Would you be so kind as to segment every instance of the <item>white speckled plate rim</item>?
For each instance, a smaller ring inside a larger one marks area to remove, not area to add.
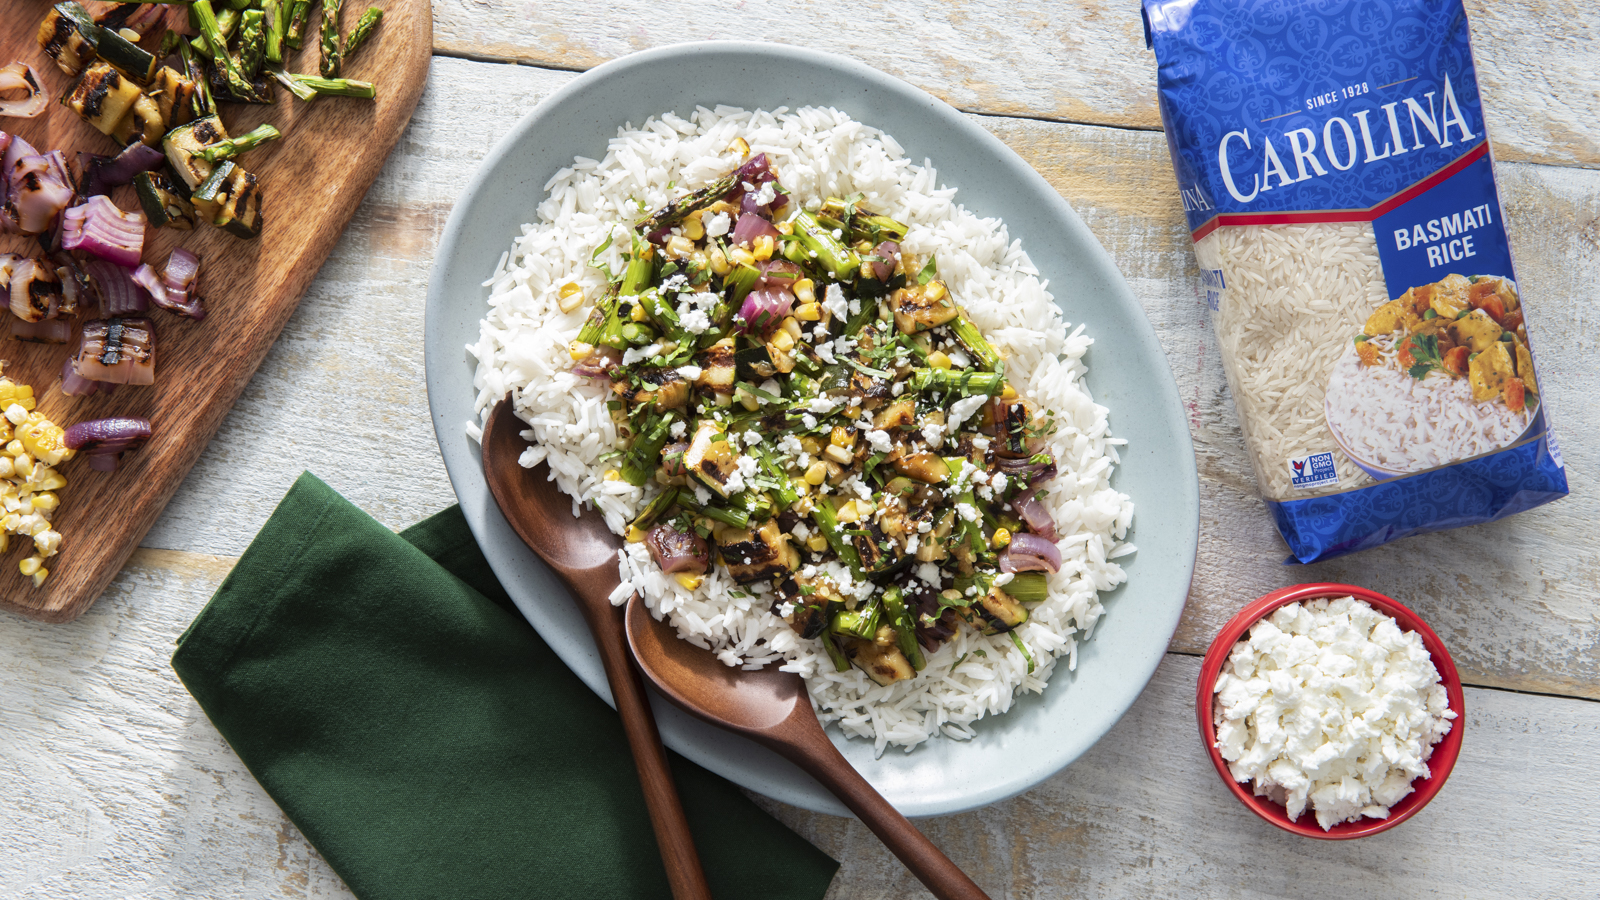
[[[609,703],[610,696],[591,637],[560,582],[515,536],[489,495],[476,445],[463,432],[473,415],[472,360],[463,348],[477,339],[479,321],[487,310],[487,288],[481,286],[542,197],[546,181],[577,154],[598,158],[619,126],[670,110],[686,116],[699,104],[765,108],[831,105],[894,136],[913,160],[932,159],[942,184],[959,188],[958,201],[982,216],[1000,216],[1037,264],[1071,323],[1085,322],[1095,343],[1088,355],[1088,384],[1097,400],[1110,408],[1113,433],[1129,440],[1113,483],[1137,504],[1131,536],[1140,551],[1122,560],[1131,580],[1104,598],[1107,611],[1091,640],[1080,646],[1077,672],[1059,666],[1045,694],[1020,697],[1008,714],[981,721],[971,742],[937,738],[908,753],[892,747],[875,760],[871,743],[829,731],[842,752],[888,800],[908,816],[945,815],[990,804],[1031,788],[1078,758],[1123,716],[1152,676],[1178,623],[1192,577],[1198,536],[1198,483],[1191,441],[1176,386],[1152,327],[1112,261],[1067,203],[1023,160],[973,120],[915,87],[849,59],[790,46],[741,42],[706,42],[666,46],[622,58],[583,73],[535,108],[488,154],[449,217],[432,272],[425,316],[426,375],[431,413],[446,466],[469,525],[495,572],[528,620],[583,681]],[[751,790],[814,811],[848,816],[842,805],[794,765],[750,741],[701,723],[656,697],[655,708],[664,742],[673,750]]]

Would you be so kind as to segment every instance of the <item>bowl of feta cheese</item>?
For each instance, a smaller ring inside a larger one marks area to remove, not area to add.
[[[1218,772],[1234,795],[1261,818],[1289,832],[1320,839],[1354,839],[1390,829],[1417,813],[1440,791],[1458,756],[1462,740],[1464,701],[1459,675],[1442,641],[1414,612],[1385,595],[1353,585],[1322,583],[1284,587],[1246,606],[1221,630],[1206,654],[1198,681],[1196,709],[1202,739]]]

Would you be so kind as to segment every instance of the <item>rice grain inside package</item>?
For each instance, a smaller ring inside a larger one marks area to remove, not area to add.
[[[1559,450],[1550,432],[1498,199],[1463,5],[1459,0],[1363,0],[1330,3],[1143,0],[1147,35],[1159,66],[1159,105],[1225,368],[1260,488],[1295,561],[1313,562],[1411,535],[1498,519],[1566,495],[1567,484]]]

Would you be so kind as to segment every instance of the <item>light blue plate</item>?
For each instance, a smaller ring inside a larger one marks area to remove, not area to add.
[[[467,520],[500,579],[534,627],[589,686],[610,701],[605,679],[585,623],[557,579],[515,536],[489,495],[476,446],[462,430],[474,417],[473,363],[462,347],[477,340],[479,320],[487,311],[487,279],[542,197],[542,187],[555,172],[578,155],[599,158],[620,125],[672,110],[687,117],[697,105],[757,108],[833,106],[894,136],[912,160],[932,159],[944,185],[959,188],[958,200],[979,215],[1001,217],[1051,284],[1068,321],[1086,323],[1095,342],[1087,357],[1092,395],[1110,408],[1113,432],[1129,440],[1113,483],[1135,501],[1134,555],[1122,559],[1131,580],[1104,598],[1108,613],[1080,653],[1076,673],[1059,667],[1046,693],[1021,698],[1007,715],[983,720],[968,743],[936,738],[909,754],[892,748],[874,760],[871,742],[834,737],[843,754],[900,810],[910,816],[942,815],[983,806],[1027,790],[1078,758],[1129,709],[1155,670],[1179,621],[1192,576],[1198,534],[1198,484],[1192,446],[1174,381],[1153,330],[1114,264],[1066,202],[1031,168],[994,136],[942,102],[905,83],[848,59],[782,45],[712,42],[663,47],[604,64],[578,77],[537,107],[489,154],[451,214],[432,272],[426,315],[426,368],[430,407],[444,459]],[[657,699],[656,711],[665,742],[673,749],[749,789],[810,810],[848,816],[843,806],[808,776],[770,751],[693,719]]]

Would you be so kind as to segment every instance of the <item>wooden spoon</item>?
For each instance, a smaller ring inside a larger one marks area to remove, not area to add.
[[[528,444],[519,434],[525,427],[515,415],[509,394],[496,405],[483,429],[481,446],[485,477],[496,503],[518,536],[553,569],[570,591],[592,631],[614,700],[630,745],[674,900],[712,900],[638,670],[631,663],[625,643],[622,611],[610,604],[609,596],[619,583],[617,551],[621,544],[598,513],[586,508],[578,518],[572,515],[572,499],[557,488],[545,465],[529,471],[517,463]]]
[[[680,639],[670,625],[655,620],[637,593],[629,600],[626,620],[628,640],[640,669],[670,701],[693,715],[769,747],[806,771],[836,795],[907,867],[939,900],[987,900],[985,893],[869,784],[838,751],[819,724],[802,679],[793,673],[779,671],[775,665],[752,671],[727,667],[710,652]]]

